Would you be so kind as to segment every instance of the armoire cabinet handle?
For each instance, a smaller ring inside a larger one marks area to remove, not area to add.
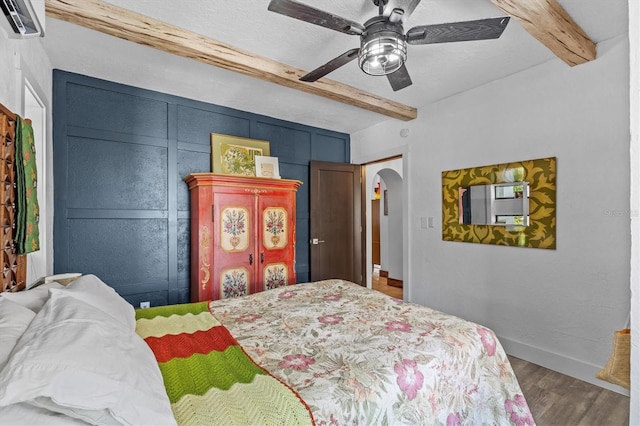
[[[264,252],[262,252],[260,256],[261,265],[262,264],[264,264]]]
[[[249,264],[252,265],[253,263],[253,255],[251,254],[249,254]]]

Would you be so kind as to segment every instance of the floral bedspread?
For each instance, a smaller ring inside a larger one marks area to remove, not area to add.
[[[296,390],[309,406],[318,425],[359,424],[490,425],[534,425],[533,418],[503,349],[492,331],[480,325],[418,305],[405,302],[342,280],[327,280],[265,291],[251,296],[210,302],[210,311],[227,328],[256,363]]]

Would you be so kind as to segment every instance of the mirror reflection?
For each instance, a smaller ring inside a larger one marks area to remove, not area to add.
[[[459,223],[464,224],[510,226],[529,226],[529,184],[525,182],[510,182],[497,184],[468,186],[459,188]]]

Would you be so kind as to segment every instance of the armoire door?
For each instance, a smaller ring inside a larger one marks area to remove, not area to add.
[[[234,297],[253,293],[257,291],[255,287],[255,265],[258,260],[256,254],[257,225],[255,219],[255,196],[251,194],[241,194],[222,192],[215,192],[213,202],[213,224],[216,228],[213,233],[213,265],[211,265],[214,299]]]
[[[295,204],[292,203],[295,193],[289,191],[276,193],[262,194],[258,197],[258,234],[257,253],[259,257],[257,284],[259,286],[258,291],[276,288],[296,282],[294,263],[295,253],[295,210],[291,207]]]

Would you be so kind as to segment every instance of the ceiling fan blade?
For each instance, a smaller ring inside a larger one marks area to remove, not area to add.
[[[355,48],[346,52],[323,65],[307,74],[298,80],[308,82],[313,82],[335,70],[340,67],[348,63],[354,59],[358,57],[359,48]]]
[[[393,18],[395,14],[393,10],[399,9],[403,11],[403,12],[399,17],[402,22],[406,21],[413,12],[421,0],[389,0],[385,7],[383,14],[396,22],[397,22],[397,18]]]
[[[401,68],[392,73],[387,75],[388,80],[393,90],[397,91],[409,86],[412,85],[412,82],[407,69],[404,63]]]
[[[268,7],[268,10],[287,16],[317,25],[344,33],[354,35],[361,35],[364,31],[364,27],[358,23],[323,11],[292,0],[271,0]]]
[[[419,26],[413,27],[407,31],[406,36],[407,43],[415,45],[466,41],[491,39],[495,39],[500,37],[509,22],[510,17],[502,17],[470,21],[458,22]]]

